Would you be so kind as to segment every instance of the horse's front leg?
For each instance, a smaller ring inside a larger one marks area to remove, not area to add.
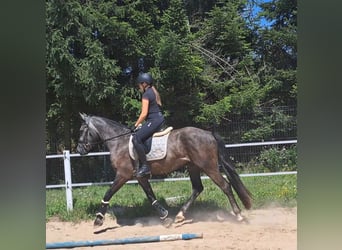
[[[160,204],[156,198],[151,186],[148,180],[148,178],[144,177],[140,178],[137,178],[138,182],[143,189],[147,197],[151,203],[152,205],[157,211],[159,215],[165,226],[170,226],[172,222],[170,224],[169,220],[166,220],[168,215],[168,210],[167,210]]]
[[[107,211],[109,205],[109,201],[112,197],[128,180],[129,179],[125,178],[118,173],[117,174],[112,185],[111,186],[107,191],[104,196],[101,202],[101,206],[96,214],[96,217],[94,222],[94,226],[99,226],[103,225],[104,217],[105,219],[105,214]]]

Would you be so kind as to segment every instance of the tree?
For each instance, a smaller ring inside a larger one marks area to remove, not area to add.
[[[166,1],[148,0],[144,1],[134,0],[109,1],[105,0],[92,1],[76,0],[48,0],[46,4],[46,77],[47,81],[46,96],[47,103],[46,118],[47,148],[51,152],[57,152],[57,147],[73,149],[78,138],[79,111],[108,117],[128,125],[134,122],[140,111],[140,94],[136,88],[135,79],[140,71],[151,72],[163,99],[163,107],[169,124],[175,127],[190,125],[208,128],[215,122],[225,128],[233,116],[239,120],[247,113],[254,127],[246,129],[243,139],[266,138],[272,123],[261,110],[266,109],[282,112],[274,107],[288,104],[296,105],[296,0],[276,0],[261,4],[259,0],[220,0],[212,1],[204,0],[194,1],[170,0]],[[262,10],[260,17],[256,17],[248,8],[259,3]],[[286,121],[287,117],[275,113],[270,116]],[[267,25],[263,25],[260,20],[267,20]],[[253,130],[257,127],[266,129]]]
[[[175,127],[179,127],[192,124],[194,115],[198,109],[198,85],[201,80],[201,73],[203,70],[203,61],[192,49],[190,45],[191,37],[188,18],[187,18],[183,1],[179,0],[171,0],[169,7],[163,13],[161,20],[162,25],[159,32],[160,37],[155,55],[155,64],[154,73],[161,84],[161,93],[164,98],[164,104],[168,109],[166,110],[169,115],[167,121]]]
[[[254,17],[248,16],[246,5],[251,3],[243,1],[220,1],[209,13],[197,38],[197,42],[194,46],[208,61],[205,71],[207,81],[202,87],[202,105],[196,119],[202,126],[211,122],[223,125],[229,123],[232,117],[242,121],[247,113],[250,124],[237,140],[254,140],[267,139],[271,136],[276,124],[285,124],[294,121],[284,114],[277,114],[283,111],[274,108],[280,105],[294,104],[296,92],[295,75],[296,56],[295,49],[295,30],[282,29],[281,37],[286,37],[290,40],[283,40],[282,47],[291,48],[288,52],[292,54],[292,61],[287,61],[286,56],[279,53],[272,53],[276,50],[260,51],[260,44],[277,44],[273,41],[265,40],[264,34],[268,34],[268,28],[260,25],[260,19],[254,19],[255,25],[251,25]],[[279,29],[279,23],[276,19],[281,19],[282,15],[280,10],[269,8],[269,17],[268,21],[272,23],[272,29]],[[296,5],[289,5],[285,7],[278,1],[273,1],[278,5],[282,6],[284,11],[296,13]],[[269,119],[269,113],[263,112],[266,107],[273,111]],[[296,23],[292,19],[290,28],[296,27]],[[274,121],[280,117],[283,121]],[[234,134],[233,130],[226,134]],[[292,18],[297,16],[288,14]],[[273,60],[267,60],[268,56]],[[280,34],[272,31],[271,33]]]
[[[56,0],[47,2],[47,64],[46,68],[47,78],[47,130],[50,132],[48,136],[52,138],[62,138],[62,144],[67,148],[73,148],[71,137],[72,139],[79,131],[74,129],[79,123],[75,120],[79,112],[83,110],[87,111],[91,110],[100,110],[105,99],[110,96],[115,95],[117,83],[116,78],[120,74],[120,69],[103,42],[103,36],[106,31],[103,27],[110,25],[113,30],[119,26],[113,19],[108,22],[108,18],[98,13],[92,3],[82,4],[78,1],[73,0],[65,2]]]
[[[203,106],[196,118],[196,122],[206,123],[210,122],[219,123],[226,120],[227,115],[231,112],[242,112],[251,110],[258,104],[260,100],[265,94],[265,89],[259,86],[257,77],[255,74],[256,70],[253,61],[250,34],[246,21],[243,17],[244,1],[220,1],[208,14],[208,18],[203,22],[203,26],[196,36],[196,41],[193,45],[207,60],[207,64],[204,72],[206,81],[202,87],[201,94]]]
[[[263,11],[260,14],[260,18],[264,18],[269,22],[269,26],[261,27],[258,29],[260,34],[256,46],[256,53],[258,54],[260,63],[264,65],[266,69],[261,77],[266,82],[272,83],[273,88],[269,98],[276,100],[276,105],[285,105],[289,104],[293,105],[296,103],[297,85],[296,75],[297,61],[297,0],[273,0],[273,1],[259,4]]]

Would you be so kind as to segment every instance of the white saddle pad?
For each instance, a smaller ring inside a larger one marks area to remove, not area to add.
[[[146,156],[147,161],[158,160],[162,159],[166,156],[167,148],[167,143],[168,137],[170,133],[166,133],[165,135],[161,136],[153,136],[152,141],[151,149],[149,153]],[[134,161],[138,158],[134,148],[134,146],[132,142],[132,137],[131,135],[129,142],[129,152],[130,156]]]

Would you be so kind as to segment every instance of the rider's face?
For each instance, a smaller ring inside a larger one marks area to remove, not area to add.
[[[144,83],[140,83],[138,84],[139,90],[142,94],[143,93],[145,89],[145,83],[143,82]]]

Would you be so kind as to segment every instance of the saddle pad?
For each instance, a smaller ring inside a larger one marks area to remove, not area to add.
[[[167,143],[168,137],[170,133],[167,133],[166,135],[155,137],[152,138],[151,150],[150,151],[146,156],[147,161],[158,160],[163,159],[166,155],[167,147]],[[136,153],[134,149],[134,146],[132,142],[132,137],[131,135],[129,142],[129,153],[132,159],[136,161],[137,157]]]

